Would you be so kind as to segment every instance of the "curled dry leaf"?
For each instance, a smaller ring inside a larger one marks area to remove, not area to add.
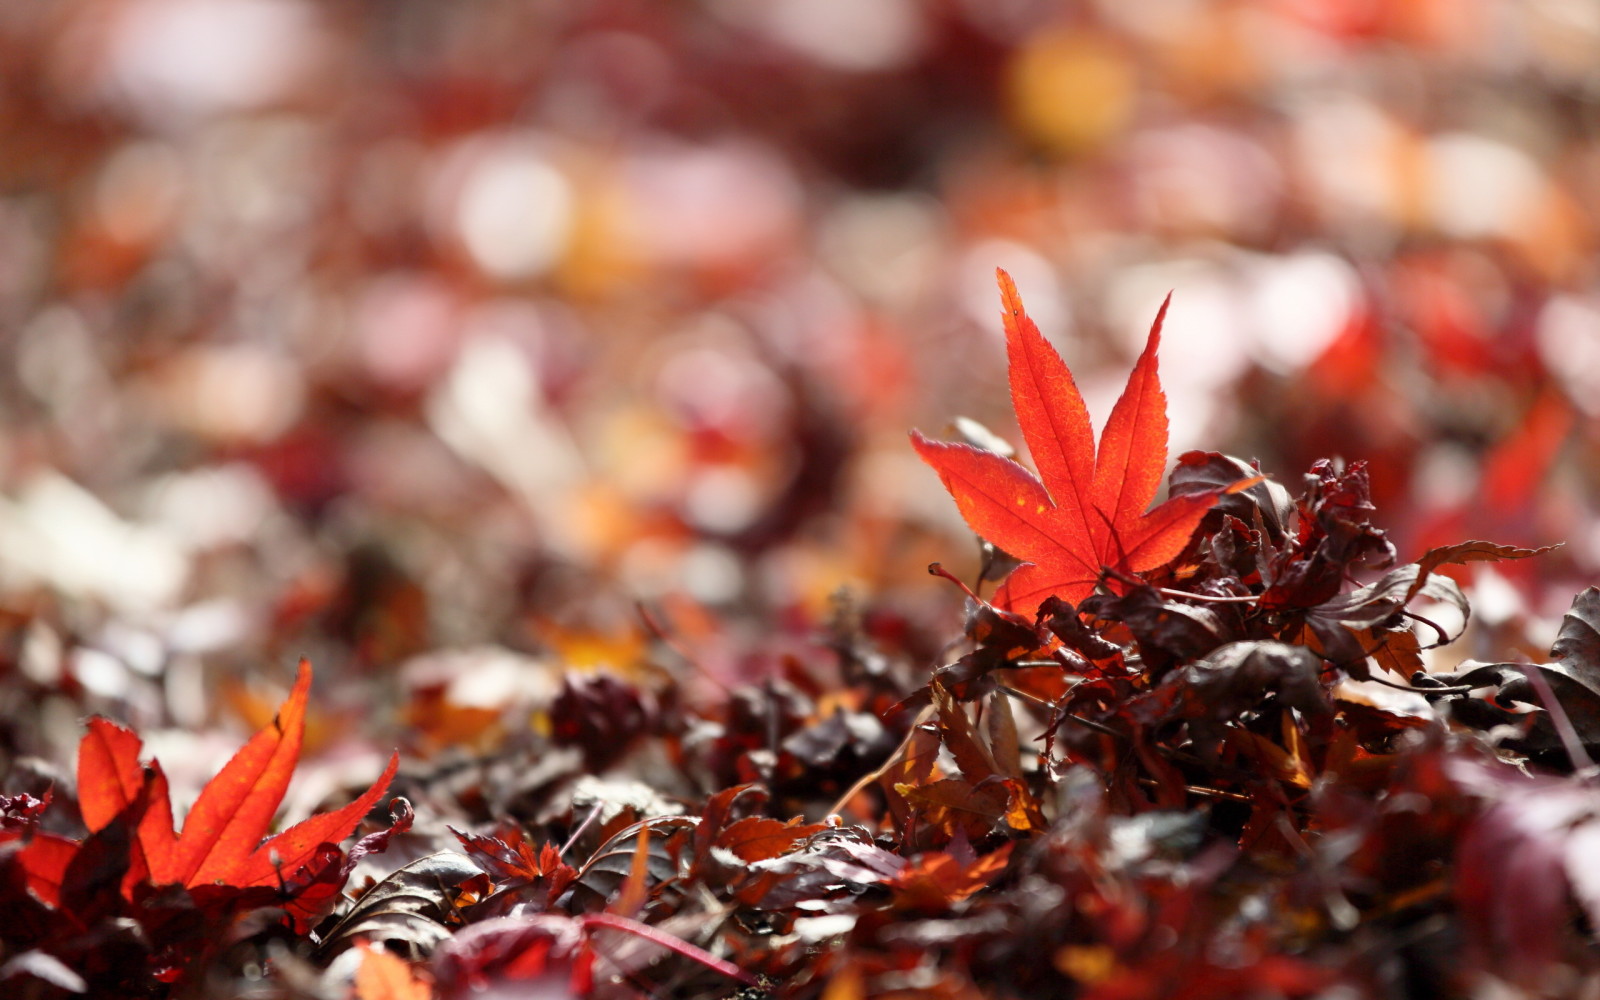
[[[324,936],[317,952],[324,960],[364,940],[400,948],[413,958],[422,958],[450,936],[453,910],[462,893],[487,888],[488,880],[481,868],[459,852],[443,851],[418,859],[393,872],[364,893]]]
[[[618,892],[635,867],[635,858],[641,837],[649,837],[645,871],[652,886],[677,876],[683,842],[691,835],[699,820],[691,817],[663,816],[634,822],[611,836],[579,868],[573,887],[576,907],[586,910],[600,908]]]
[[[1524,704],[1550,712],[1560,709],[1585,747],[1600,746],[1600,588],[1588,587],[1573,599],[1550,650],[1550,661],[1529,667],[1518,663],[1477,663],[1469,660],[1453,673],[1413,675],[1413,683],[1425,692],[1442,688],[1449,691],[1455,713],[1472,718],[1483,716],[1487,725],[1514,720],[1482,706],[1477,700],[1464,700],[1458,696],[1467,688],[1492,688],[1500,702]],[[1550,752],[1560,745],[1547,713],[1526,736],[1508,739],[1506,744],[1528,752]],[[1537,670],[1559,706],[1548,705],[1526,672],[1530,669]]]

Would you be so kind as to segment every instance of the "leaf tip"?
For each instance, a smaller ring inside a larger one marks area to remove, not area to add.
[[[1024,308],[1014,280],[1004,268],[996,267],[996,277],[1001,295],[1003,310],[1003,318],[1008,321],[1022,317],[1024,313]]]
[[[920,430],[912,429],[909,434],[913,448],[924,462],[939,470],[939,457],[954,446],[950,443],[926,436]]]
[[[1144,353],[1148,355],[1153,354],[1158,349],[1161,335],[1174,292],[1170,289],[1164,298],[1151,327]]]

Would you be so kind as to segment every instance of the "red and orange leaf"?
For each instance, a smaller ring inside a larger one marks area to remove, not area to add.
[[[276,884],[280,873],[288,875],[311,858],[322,843],[337,843],[348,837],[386,790],[398,767],[398,754],[392,754],[385,770],[368,790],[357,799],[337,810],[313,816],[294,825],[267,841],[254,851],[247,860],[236,867],[228,878],[230,884],[241,887]]]
[[[1057,595],[1075,603],[1091,592],[1100,575],[1098,569],[1092,574],[1063,575],[1057,567],[1027,562],[1008,575],[991,602],[997,607],[1008,610],[1036,608],[1050,596]]]
[[[1077,538],[1090,539],[1101,530],[1091,506],[1095,474],[1095,447],[1089,413],[1069,369],[1026,313],[1014,283],[1004,270],[996,270],[1002,299],[1002,316],[1006,334],[1009,377],[1013,403],[1023,436],[1049,497],[1058,511],[1057,528]]]
[[[1141,519],[1158,490],[1165,471],[1168,437],[1166,398],[1158,377],[1157,360],[1161,329],[1170,303],[1170,294],[1162,304],[1148,336],[1147,343],[1102,432],[1095,466],[1093,504],[1109,518],[1119,534],[1124,532]]]
[[[17,855],[24,875],[26,888],[40,900],[53,906],[60,905],[61,887],[67,868],[77,853],[79,846],[78,842],[50,833],[36,832],[29,843]]]
[[[133,801],[144,784],[145,778],[138,755],[143,743],[137,735],[102,718],[89,719],[86,733],[80,744],[77,771],[79,809],[89,832],[98,832]]]
[[[934,441],[912,431],[912,444],[924,461],[936,469],[967,523],[981,536],[1013,554],[1060,549],[1064,560],[1080,555],[1078,550],[1062,544],[1060,530],[1053,524],[1054,505],[1042,484],[1032,473],[1013,461],[968,445]],[[1079,562],[1091,579],[1098,574],[1098,561],[1080,557]]]
[[[1136,522],[1134,526],[1120,535],[1122,565],[1135,572],[1144,572],[1164,566],[1183,551],[1200,522],[1215,503],[1220,492],[1206,492],[1179,496],[1171,498]]]
[[[283,886],[291,913],[308,918],[349,873],[336,843],[347,837],[385,791],[397,768],[398,754],[368,792],[343,808],[313,817],[262,843],[297,763],[311,678],[310,665],[302,661],[296,685],[272,726],[256,734],[203,790],[182,835],[173,834],[168,783],[157,761],[140,764],[141,739],[132,732],[103,719],[92,719],[79,748],[78,773],[80,809],[90,833],[80,842],[35,830],[0,829],[0,840],[30,839],[13,856],[23,887],[37,899],[56,909],[100,914],[119,904],[105,892],[114,878],[124,901],[136,901],[141,887],[180,884],[198,892],[206,907],[260,903],[261,886]],[[386,843],[389,834],[409,827],[409,809],[403,820],[377,838]],[[351,856],[383,848],[362,843]],[[299,899],[299,894],[321,886],[318,892]]]
[[[1097,453],[1086,407],[1067,366],[1026,315],[1010,277],[999,271],[1013,403],[1023,435],[1040,473],[1037,477],[1007,458],[969,446],[930,441],[914,431],[911,440],[920,457],[936,470],[972,530],[1023,562],[995,597],[997,607],[1027,614],[1052,593],[1075,603],[1089,594],[1107,570],[1128,574],[1154,571],[1179,555],[1222,489],[1176,497],[1149,511],[1165,470],[1168,429],[1165,395],[1158,378],[1157,355],[1167,303],[1162,305],[1137,364],[1104,429]]]
[[[532,881],[551,872],[560,862],[559,854],[547,843],[536,849],[527,839],[519,827],[507,825],[499,836],[465,834],[451,827],[447,827],[473,857],[474,862],[499,881]]]
[[[894,896],[896,904],[904,908],[921,909],[939,909],[968,898],[987,886],[1005,870],[1014,844],[1006,843],[997,850],[966,865],[948,852],[931,852],[922,856],[886,884]]]
[[[807,824],[796,821],[785,822],[765,817],[747,817],[729,825],[717,837],[716,846],[730,852],[745,862],[768,860],[790,852],[803,840],[828,828],[826,824]]]
[[[357,1000],[427,1000],[434,995],[429,984],[417,979],[410,964],[378,945],[364,943],[359,946],[362,952],[361,964],[354,975],[354,995]]]
[[[138,843],[151,867],[152,881],[160,881],[175,840],[166,778],[157,765],[151,765],[148,772],[138,759],[143,743],[136,734],[101,718],[92,718],[88,724],[88,731],[80,744],[78,766],[78,794],[80,811],[91,833],[99,832],[136,800],[148,781],[151,786],[148,804],[138,828]]]
[[[226,882],[247,862],[266,833],[291,780],[303,738],[305,714],[311,680],[311,665],[302,659],[295,685],[273,723],[256,733],[205,786],[188,815],[176,845],[172,876],[186,885]]]
[[[630,918],[636,916],[649,899],[650,829],[646,827],[641,830],[637,839],[628,874],[605,908],[606,912]]]

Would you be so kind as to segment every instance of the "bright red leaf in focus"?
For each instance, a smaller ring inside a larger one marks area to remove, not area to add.
[[[349,835],[386,789],[397,768],[397,754],[369,791],[343,808],[309,818],[262,842],[292,778],[301,748],[312,673],[309,663],[302,659],[294,688],[273,722],[254,735],[205,786],[187,816],[181,835],[174,832],[166,779],[157,762],[141,765],[138,756],[143,744],[136,734],[104,719],[92,719],[79,751],[78,787],[80,811],[91,834],[98,833],[126,813],[144,794],[146,804],[135,828],[138,849],[122,883],[125,897],[136,884],[226,885],[235,887],[272,886],[312,859],[321,843],[337,843]],[[29,871],[49,880],[61,845],[37,839],[22,854]]]
[[[913,430],[912,441],[922,459],[935,469],[974,532],[1027,563],[1011,574],[993,603],[1026,615],[1052,594],[1075,603],[1089,594],[1106,569],[1128,573],[1148,572],[1167,564],[1180,553],[1221,490],[1176,496],[1149,511],[1166,465],[1168,427],[1165,396],[1159,381],[1156,356],[1167,302],[1160,309],[1141,355],[1102,432],[1097,453],[1087,408],[1067,366],[1026,314],[1012,279],[1002,270],[997,272],[1002,298],[1012,400],[1023,436],[1038,470],[1037,476],[1012,460],[968,445],[931,441]]]

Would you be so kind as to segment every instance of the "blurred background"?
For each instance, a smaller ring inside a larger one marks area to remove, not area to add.
[[[260,724],[302,653],[317,662],[323,712],[399,731],[416,753],[474,740],[550,697],[564,670],[638,670],[665,635],[714,685],[770,675],[843,628],[922,668],[959,629],[959,595],[923,571],[936,559],[972,578],[978,554],[952,503],[906,445],[911,426],[938,434],[964,414],[1013,439],[993,269],[1007,267],[1103,421],[1165,293],[1175,293],[1161,356],[1177,453],[1195,447],[1252,457],[1294,492],[1315,458],[1370,459],[1377,512],[1406,559],[1442,542],[1568,543],[1559,554],[1478,576],[1479,647],[1502,625],[1548,645],[1550,622],[1600,567],[1600,268],[1600,6],[1589,0],[769,0],[530,2],[526,0],[62,0],[0,5],[0,660],[5,752],[69,760],[83,712],[100,709],[144,725]]]

